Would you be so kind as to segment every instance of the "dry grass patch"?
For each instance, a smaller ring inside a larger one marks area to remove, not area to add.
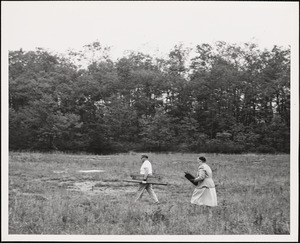
[[[9,159],[9,234],[103,234],[124,235],[137,234],[179,235],[196,234],[289,234],[290,224],[290,194],[289,155],[227,155],[205,154],[213,170],[214,179],[217,185],[218,206],[212,209],[191,205],[190,199],[194,188],[192,184],[184,178],[184,171],[195,173],[197,166],[195,159],[197,154],[183,154],[179,153],[159,154],[149,153],[149,157],[152,162],[154,172],[163,175],[170,185],[166,186],[154,185],[154,189],[162,205],[155,206],[146,192],[138,203],[133,203],[138,184],[123,182],[122,179],[130,179],[130,174],[139,171],[140,163],[140,154],[121,154],[106,156],[32,153],[10,153]],[[104,170],[104,172],[80,173],[79,170]]]

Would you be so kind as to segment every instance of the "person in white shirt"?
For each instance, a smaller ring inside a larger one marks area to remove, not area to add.
[[[147,179],[148,175],[152,175],[152,166],[149,160],[147,155],[142,155],[141,158],[142,163],[143,163],[140,169],[140,174],[144,175],[143,176],[143,181],[139,186],[135,200],[135,202],[139,200],[142,196],[145,189],[146,189],[149,194],[156,204],[159,204],[159,201],[152,187],[152,184],[148,183],[147,184]]]

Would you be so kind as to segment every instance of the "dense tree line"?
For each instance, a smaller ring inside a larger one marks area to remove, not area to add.
[[[26,52],[21,50],[9,52],[9,150],[39,150],[82,151],[94,153],[107,153],[131,151],[166,151],[236,153],[247,152],[280,152],[289,153],[290,141],[290,49],[276,46],[269,50],[261,50],[256,44],[246,43],[241,46],[218,41],[212,45],[206,44],[196,45],[192,56],[191,49],[178,45],[174,46],[167,58],[157,58],[138,52],[131,52],[116,61],[112,61],[109,55],[109,48],[103,46],[98,42],[94,42],[80,51],[69,51],[68,55],[53,54],[41,48]]]

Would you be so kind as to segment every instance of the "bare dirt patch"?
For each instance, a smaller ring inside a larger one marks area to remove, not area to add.
[[[59,174],[64,173],[69,173],[66,171],[53,171],[53,173]]]
[[[75,181],[77,182],[71,181],[67,181],[60,183],[60,186],[64,186],[67,190],[72,191],[82,192],[86,194],[92,195],[107,194],[122,195],[130,193],[136,193],[138,188],[138,184],[123,183],[125,182],[112,180],[110,181]],[[162,190],[162,188],[156,187],[155,190],[158,191]]]
[[[101,183],[94,181],[82,181],[80,182],[73,182],[65,184],[67,190],[83,192],[83,193],[95,195],[96,194],[115,194],[117,195],[129,193],[133,193],[137,191],[137,187],[132,185],[121,185],[121,182],[114,182],[113,185],[110,183],[101,182]]]

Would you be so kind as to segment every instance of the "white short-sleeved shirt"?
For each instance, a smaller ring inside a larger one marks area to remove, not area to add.
[[[149,160],[145,160],[142,165],[140,170],[140,174],[145,174],[145,168],[148,168],[148,174],[152,174],[152,166]]]

